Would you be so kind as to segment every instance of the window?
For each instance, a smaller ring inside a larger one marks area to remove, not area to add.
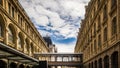
[[[96,22],[94,25],[94,33],[96,36]]]
[[[107,26],[104,30],[104,42],[107,41]]]
[[[111,0],[111,9],[116,6],[117,6],[117,0]]]
[[[0,37],[2,37],[2,26],[0,24]]]
[[[11,44],[12,43],[14,42],[14,38],[11,28],[9,26],[8,35],[8,40]]]
[[[98,46],[101,46],[101,35],[99,35],[98,38]]]
[[[100,27],[101,23],[100,25],[101,21],[100,16],[98,18],[98,29],[100,29]]]
[[[8,3],[8,11],[10,15],[11,13],[11,5],[12,4]]]
[[[94,40],[94,50],[95,52],[97,47],[96,46],[96,40]]]
[[[116,17],[114,17],[112,21],[112,35],[116,34],[117,32],[117,26]]]
[[[2,0],[0,0],[0,4],[2,5]]]
[[[14,17],[14,8],[12,6],[12,17]]]
[[[107,6],[105,4],[103,12],[103,19],[104,21],[107,17]]]
[[[100,5],[100,0],[98,0],[98,8]]]

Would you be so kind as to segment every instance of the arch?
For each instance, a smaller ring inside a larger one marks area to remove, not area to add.
[[[20,64],[18,68],[24,68],[26,67],[22,64]]]
[[[94,63],[94,67],[97,68],[97,59]]]
[[[26,68],[30,68],[28,65]]]
[[[31,54],[35,53],[34,52],[34,47],[32,42],[31,41],[30,48]]]
[[[2,15],[0,13],[0,37],[3,37],[4,39],[6,31],[5,30],[5,25],[6,27],[5,21]]]
[[[91,68],[93,68],[93,61],[91,64]]]
[[[11,24],[9,24],[8,29],[8,39],[9,43],[11,43],[15,44],[16,38],[16,32],[15,27]]]
[[[29,46],[30,42],[29,39],[26,38],[25,41],[25,50],[28,54],[29,52]]]
[[[10,68],[17,68],[17,64],[13,62],[10,63]]]
[[[109,68],[109,56],[107,54],[104,58],[104,68]]]
[[[98,68],[102,68],[102,59],[101,57],[98,61]]]
[[[0,61],[0,68],[7,68],[7,63],[5,61],[1,60]]]
[[[116,50],[111,56],[111,68],[118,68],[118,52]]]
[[[23,47],[24,43],[24,37],[22,33],[20,31],[18,34],[18,49],[22,49],[23,51],[24,45]]]

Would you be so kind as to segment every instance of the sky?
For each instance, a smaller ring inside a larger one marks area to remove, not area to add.
[[[82,19],[84,19],[85,10],[85,6],[88,4],[89,0],[19,0],[19,1],[23,7],[29,17],[35,26],[42,37],[47,36],[45,35],[49,35],[51,37],[53,44],[55,44],[58,50],[58,52],[74,52],[74,48],[76,44],[77,39],[77,35],[79,31],[81,20]]]

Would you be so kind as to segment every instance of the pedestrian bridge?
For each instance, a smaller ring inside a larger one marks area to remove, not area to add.
[[[41,53],[43,54],[39,53],[36,53],[34,54],[36,58],[37,58],[41,61],[47,61],[48,68],[54,67],[53,66],[57,68],[57,66],[62,66],[75,67],[82,68],[82,54],[74,53]]]

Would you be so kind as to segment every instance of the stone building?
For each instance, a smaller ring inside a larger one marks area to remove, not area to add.
[[[50,37],[48,36],[46,36],[44,37],[43,38],[47,44],[47,45],[49,49],[49,53],[57,53],[57,46],[56,48],[55,43],[54,45]]]
[[[91,1],[87,4],[89,5],[85,7],[86,9],[85,19],[83,21],[82,19],[81,28],[80,27],[78,35],[77,40],[78,38],[75,48],[75,53],[79,53],[82,52],[83,54],[83,62],[84,68],[120,68],[120,0],[89,0]]]
[[[33,24],[30,20],[28,16],[20,4],[18,0],[0,0],[0,68],[29,68],[33,66],[35,61],[35,63],[38,62],[38,61],[33,54],[36,52],[43,53],[41,52],[47,53],[49,50],[46,43],[45,43],[43,39]]]

